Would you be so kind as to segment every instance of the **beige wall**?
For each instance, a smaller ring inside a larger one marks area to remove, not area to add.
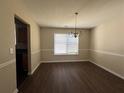
[[[91,60],[97,64],[102,66],[112,71],[113,72],[117,73],[119,75],[124,77],[124,15],[122,11],[120,14],[119,14],[113,18],[109,20],[108,20],[102,24],[93,29],[91,33]]]
[[[53,53],[53,33],[56,32],[70,32],[71,29],[58,29],[42,28],[40,33],[39,28],[32,18],[28,17],[31,15],[25,11],[26,9],[21,5],[21,1],[19,4],[18,0],[1,0],[0,3],[0,93],[13,93],[16,88],[16,83],[15,54],[11,54],[9,53],[9,49],[10,47],[15,49],[15,46],[14,41],[15,43],[14,34],[15,27],[14,24],[14,15],[16,14],[28,23],[30,24],[31,28],[31,64],[32,70],[39,64],[40,58],[41,57],[43,62],[44,61],[59,60],[87,60],[89,55],[89,51],[86,49],[89,49],[89,40],[90,36],[89,31],[82,31],[82,33],[80,39],[80,52],[78,56],[54,56]],[[117,73],[122,76],[124,76],[124,25],[123,27],[124,21],[124,15],[120,14],[117,15],[120,15],[110,20],[105,21],[104,23],[98,26],[92,31],[91,38],[91,50],[92,48],[91,55],[91,60],[96,63],[105,67]],[[40,55],[40,49],[41,51],[41,56]],[[41,38],[40,40],[40,36],[41,34]]]
[[[41,61],[45,62],[48,61],[54,61],[52,62],[66,60],[66,61],[69,60],[88,60],[89,54],[89,49],[88,51],[89,47],[89,41],[90,31],[88,30],[79,29],[80,32],[81,30],[81,32],[79,40],[79,55],[62,55],[64,56],[60,55],[54,55],[54,33],[68,33],[72,31],[74,31],[74,29],[54,28],[41,28]]]
[[[39,28],[35,22],[29,16],[31,15],[26,13],[28,12],[24,11],[27,10],[17,1],[19,0],[1,0],[0,3],[0,93],[13,93],[15,91],[16,87],[16,80],[15,57],[15,52],[14,54],[10,54],[9,52],[9,48],[13,48],[15,51],[15,37],[14,35],[15,31],[14,16],[15,14],[22,18],[24,20],[29,24],[30,24],[31,30],[31,66],[32,70],[39,64],[40,60],[40,39]]]

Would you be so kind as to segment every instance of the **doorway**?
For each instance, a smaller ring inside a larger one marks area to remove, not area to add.
[[[15,30],[16,34],[16,70],[17,84],[17,88],[21,87],[20,86],[28,76],[28,73],[30,73],[30,25],[25,22],[20,18],[16,16],[15,18],[15,22],[16,32]]]

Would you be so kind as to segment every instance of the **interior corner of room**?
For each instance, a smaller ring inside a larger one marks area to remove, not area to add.
[[[69,67],[76,65],[75,63],[79,63],[79,67],[81,67],[83,63],[86,64],[86,61],[90,69],[91,64],[97,66],[98,73],[103,72],[99,68],[101,68],[106,71],[114,75],[118,77],[116,78],[121,78],[120,82],[124,80],[124,25],[123,27],[124,21],[124,0],[92,0],[94,1],[86,0],[82,0],[74,1],[70,0],[66,1],[58,0],[59,1],[53,0],[54,1],[46,0],[2,0],[0,2],[0,63],[0,93],[18,93],[19,88],[26,79],[31,76],[34,77],[35,72],[43,65],[48,65],[48,69],[44,67],[42,68],[49,72],[49,68],[53,70],[54,64],[58,64],[64,66],[64,62]],[[79,35],[77,39],[69,36],[71,32],[75,33],[75,29]],[[78,12],[77,28],[75,28],[75,17],[75,12]],[[120,89],[121,83],[113,86],[120,88],[119,92],[114,93],[120,93],[124,92],[124,89]],[[77,69],[77,67],[75,72],[82,68]],[[85,70],[85,65],[82,69]],[[72,63],[72,65],[70,65],[67,63]],[[54,74],[59,72],[56,72],[51,74]],[[72,75],[73,77],[73,73],[69,73]],[[104,74],[108,76],[108,73]],[[77,89],[81,89],[78,86]],[[111,90],[114,92],[111,87],[110,92]],[[102,93],[99,91],[98,89],[98,93]]]

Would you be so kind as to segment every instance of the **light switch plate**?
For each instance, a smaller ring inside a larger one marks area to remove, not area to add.
[[[8,49],[10,50],[10,54],[14,54],[14,49],[12,48]]]

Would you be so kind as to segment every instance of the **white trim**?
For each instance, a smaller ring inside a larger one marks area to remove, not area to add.
[[[111,73],[120,78],[124,80],[124,76],[121,75],[107,68],[96,63],[90,60],[88,61],[94,64],[103,69]]]
[[[54,49],[42,49],[39,51],[54,51]],[[87,51],[92,49],[77,49],[80,51]]]
[[[78,53],[74,53],[76,54],[72,53],[74,54],[69,53],[71,54],[67,53],[57,53],[55,54],[54,52],[54,56],[76,56],[80,54]]]
[[[18,89],[15,89],[13,93],[18,93],[19,92]]]
[[[41,51],[54,51],[54,49],[41,49]]]
[[[15,61],[17,60],[13,59],[11,60],[10,60],[0,64],[0,69],[5,67],[11,64],[17,62]]]
[[[124,55],[122,54],[110,52],[99,50],[94,50],[90,49],[90,51],[91,51],[104,54],[116,56],[124,57]]]
[[[41,63],[56,63],[59,62],[57,63],[62,62],[88,62],[90,60],[55,60],[53,61],[41,61]]]
[[[90,49],[78,49],[81,51],[88,51],[92,49]]]
[[[122,54],[110,52],[99,50],[87,49],[79,49],[79,51],[91,51],[100,53],[109,55],[118,56],[124,57],[124,54]],[[35,51],[34,51],[30,54],[35,54],[40,52],[43,51],[54,51],[54,49],[43,49]]]
[[[35,50],[37,51],[32,51],[31,54],[41,53],[40,52],[42,51],[40,50]]]
[[[29,77],[31,75],[33,74],[30,72],[28,72]]]
[[[28,73],[28,75],[32,75],[40,65],[42,63],[40,63],[30,72],[32,73]]]

